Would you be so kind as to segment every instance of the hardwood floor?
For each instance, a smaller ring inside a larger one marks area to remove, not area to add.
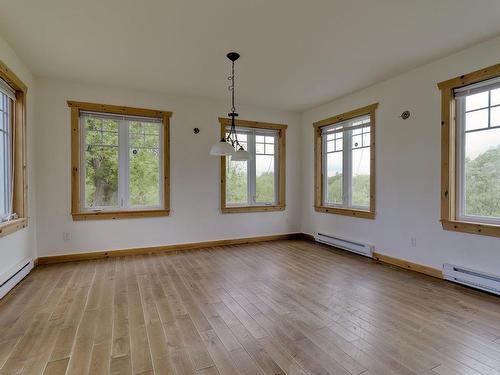
[[[437,279],[375,263],[368,259],[304,241],[278,241],[272,242],[181,252],[174,254],[137,256],[51,265],[37,268],[9,295],[0,302],[0,374],[7,374],[249,374],[500,374],[500,298],[462,287]]]

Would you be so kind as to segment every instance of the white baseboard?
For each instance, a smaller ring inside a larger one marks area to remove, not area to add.
[[[20,262],[15,265],[1,275],[0,276],[0,299],[2,298],[16,285],[32,270],[34,266],[33,259],[27,258]]]

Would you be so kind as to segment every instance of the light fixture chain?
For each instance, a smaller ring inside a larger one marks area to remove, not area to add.
[[[235,61],[241,56],[236,52],[231,52],[227,54],[228,59],[232,61],[231,68],[231,74],[227,78],[230,82],[228,89],[231,93],[231,106],[229,115],[230,119],[230,127],[226,137],[226,132],[225,130],[221,141],[211,147],[210,155],[223,156],[231,155],[231,158],[236,161],[241,161],[250,160],[251,156],[247,150],[241,145],[238,139],[236,129],[236,117],[238,117],[238,113],[236,112],[235,95]]]
[[[231,82],[229,87],[229,91],[231,91],[231,125],[229,133],[226,140],[231,143],[233,147],[237,148],[238,147],[242,147],[239,142],[237,136],[235,125],[235,115],[236,117],[235,110],[236,112],[235,103],[235,78],[234,61],[232,61],[231,71],[231,75],[228,77]]]
[[[232,95],[232,105],[231,110],[234,114],[235,110],[235,80],[234,65],[234,61],[232,61],[232,72],[231,77],[232,83],[231,87]]]

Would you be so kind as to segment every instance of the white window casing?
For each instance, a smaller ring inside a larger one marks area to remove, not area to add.
[[[267,206],[277,205],[279,201],[279,131],[270,129],[260,129],[254,128],[236,127],[236,131],[237,135],[247,135],[247,140],[246,144],[247,150],[252,156],[250,160],[246,161],[247,165],[247,202],[238,203],[227,201],[226,202],[227,207],[256,206]],[[258,201],[257,198],[256,188],[257,172],[256,173],[257,165],[256,160],[258,155],[270,155],[264,147],[264,153],[258,153],[256,149],[256,136],[273,137],[274,139],[273,155],[274,193],[274,199],[271,201]],[[231,160],[229,156],[227,159],[228,166],[230,166]],[[229,131],[229,127],[227,127],[227,131]]]
[[[353,159],[353,146],[352,142],[353,136],[353,131],[358,130],[363,131],[360,136],[364,143],[363,134],[370,134],[371,130],[370,115],[364,115],[330,125],[321,128],[322,161],[323,175],[323,185],[322,190],[323,194],[322,199],[322,204],[327,207],[348,208],[352,209],[369,210],[369,205],[363,206],[353,204],[352,193]],[[328,154],[333,154],[336,153],[342,153],[342,189],[341,194],[342,198],[342,202],[330,202],[328,198],[329,187],[328,174]],[[337,150],[336,135],[341,133],[342,143],[341,150]],[[370,154],[370,142],[355,147],[355,149],[366,149]],[[329,151],[327,146],[328,142],[335,142],[334,151]],[[335,139],[328,141],[328,136],[334,135]],[[362,129],[369,129],[367,132]]]
[[[11,112],[15,98],[15,91],[10,88],[4,81],[0,79],[0,167],[0,222],[4,222],[12,219],[16,216],[13,211],[13,189],[14,185],[13,176],[13,159],[14,155],[12,147],[13,140],[12,135],[12,114]]]
[[[80,211],[85,212],[115,211],[152,210],[161,209],[164,205],[164,156],[164,129],[162,119],[158,118],[115,114],[107,113],[84,111],[80,111],[80,118],[79,122],[80,130],[80,185],[83,189],[80,189]],[[92,207],[88,207],[86,203],[86,166],[85,157],[87,136],[85,122],[90,118],[118,121],[118,193],[116,206]],[[159,137],[158,148],[158,205],[132,205],[130,201],[129,156],[129,126],[130,122],[136,122],[153,123],[158,124]]]
[[[491,118],[491,109],[500,108],[500,103],[492,104],[491,99],[491,91],[496,90],[500,88],[500,77],[491,79],[458,88],[454,90],[454,95],[456,106],[456,181],[457,192],[455,205],[456,204],[457,219],[468,222],[473,222],[498,225],[500,224],[500,217],[472,215],[466,213],[466,173],[465,169],[466,151],[466,140],[467,134],[489,131],[490,130],[500,129],[500,124],[493,124]],[[486,110],[488,114],[485,123],[481,126],[470,129],[466,129],[467,123],[466,119],[467,113],[469,113]],[[487,105],[467,110],[466,105],[467,97],[482,93],[488,93],[488,98]],[[500,145],[500,138],[498,142]]]

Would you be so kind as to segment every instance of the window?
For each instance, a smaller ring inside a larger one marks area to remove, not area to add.
[[[285,206],[285,138],[286,125],[237,120],[236,125],[237,137],[241,144],[252,156],[251,160],[245,161],[234,161],[229,157],[221,157],[222,182],[221,187],[221,205],[223,213],[270,211],[283,210]],[[226,135],[229,129],[230,119],[219,119],[221,124],[221,133]]]
[[[27,193],[25,173],[25,98],[27,90],[26,86],[8,69],[4,63],[0,61],[0,237],[14,232],[27,226]]]
[[[486,69],[443,82],[438,85],[442,92],[442,211],[442,223],[444,229],[480,234],[500,236],[500,64]]]
[[[73,147],[73,168],[72,215],[75,220],[151,216],[166,216],[169,212],[168,180],[169,176],[169,159],[168,137],[170,112],[158,111],[87,103],[67,102],[72,109]]]
[[[375,111],[377,104],[365,107],[314,123],[315,145],[315,211],[367,218],[375,218],[374,197],[375,168],[374,151]]]
[[[13,103],[15,99],[15,92],[10,90],[10,87],[2,80],[0,83],[4,89],[0,90],[0,175],[2,179],[0,182],[0,222],[5,222],[12,219],[13,214],[12,203],[13,198],[12,193],[13,188],[12,169],[12,115]]]

